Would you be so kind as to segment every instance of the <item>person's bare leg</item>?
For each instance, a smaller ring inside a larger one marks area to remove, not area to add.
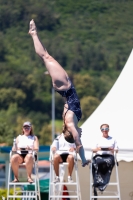
[[[23,158],[19,155],[18,154],[14,154],[11,158],[11,166],[14,174],[15,180],[14,178],[14,182],[17,181],[18,181],[18,177],[19,163],[20,165],[23,161]]]
[[[27,174],[27,177],[29,182],[33,182],[32,177],[31,179],[31,175],[33,167],[33,159],[34,161],[32,154],[27,154],[24,160],[25,162]]]
[[[29,33],[32,37],[33,40],[36,53],[42,58],[47,69],[52,79],[53,87],[57,90],[65,90],[69,89],[71,84],[69,80],[68,81],[68,76],[66,72],[62,67],[53,57],[49,55],[46,49],[47,48],[44,48],[38,36],[36,27],[34,21],[35,20],[31,20],[30,22],[30,26]]]
[[[59,154],[55,154],[54,157],[54,168],[56,176],[59,176],[59,164],[63,162]]]
[[[67,159],[68,165],[68,176],[71,176],[72,174],[73,169],[74,165],[74,159],[73,155],[68,155]]]

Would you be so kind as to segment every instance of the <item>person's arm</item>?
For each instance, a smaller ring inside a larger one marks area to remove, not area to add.
[[[71,147],[70,147],[69,151],[72,152],[76,151],[75,150],[75,148]]]
[[[33,150],[38,151],[39,149],[39,141],[37,137],[38,136],[35,136],[34,145],[34,146]]]
[[[54,141],[51,147],[52,152],[55,153],[57,149],[55,142]]]
[[[52,152],[56,152],[57,148],[56,150],[56,147],[53,147],[51,148]]]
[[[101,151],[101,147],[95,147],[97,148],[92,148],[93,153],[95,153],[99,151]]]
[[[76,151],[76,147],[75,143],[73,143],[71,149],[72,147],[73,151]]]
[[[58,136],[56,139],[55,138],[51,146],[51,150],[53,155],[55,154],[59,147],[58,148],[59,143],[58,145],[56,144],[60,142],[58,140]]]
[[[116,153],[118,153],[118,149],[119,149],[116,139],[114,142],[114,149]]]
[[[12,151],[16,151],[17,149],[18,143],[18,139],[19,135],[16,139],[16,143],[15,147],[13,143],[12,150]]]
[[[58,151],[59,147],[59,136],[57,136],[54,140],[51,146],[51,149],[53,153],[55,153],[57,149]]]
[[[118,141],[114,140],[113,146],[108,148],[108,151],[111,151],[114,155],[114,152],[118,153],[118,147],[117,142]]]

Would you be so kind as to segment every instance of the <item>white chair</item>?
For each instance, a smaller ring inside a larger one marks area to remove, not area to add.
[[[103,192],[101,192],[97,190],[98,196],[94,195],[93,192],[93,181],[92,170],[93,158],[95,154],[92,151],[92,155],[90,167],[90,200],[95,199],[93,200],[102,199],[116,199],[121,200],[120,191],[119,181],[118,170],[118,164],[116,156],[116,152],[114,152],[114,158],[115,164],[113,169],[115,173],[115,181],[113,182],[110,181],[108,184],[108,186],[113,186],[113,189],[108,191],[106,190]]]
[[[11,167],[11,163],[9,163],[8,181],[7,196],[7,200],[11,199],[20,198],[23,200],[31,200],[35,199],[36,200],[40,200],[40,188],[39,184],[38,167],[38,157],[37,152],[33,151],[32,150],[32,154],[34,159],[34,163],[33,168],[35,172],[35,176],[34,181],[31,185],[29,182],[12,182],[11,178],[11,174],[12,170]],[[11,156],[16,152],[11,151],[9,156],[10,156],[9,160],[10,158],[11,160]],[[25,166],[25,163],[23,163],[18,166]],[[11,194],[10,190],[12,189],[13,190],[13,194]],[[31,188],[32,186],[32,190]]]
[[[73,171],[75,172],[75,181],[71,183],[67,182],[64,182],[64,177],[66,169],[66,166],[68,166],[68,163],[66,162],[61,163],[59,166],[59,170],[60,182],[56,183],[56,184],[54,183],[55,175],[53,163],[53,155],[51,150],[50,152],[50,172],[49,189],[49,200],[61,200],[63,198],[67,198],[81,200],[81,196],[79,180],[78,171],[77,155],[75,152],[74,157],[74,167]],[[68,189],[69,196],[67,195],[63,195],[63,192],[66,192],[63,189],[64,184],[65,186],[69,186],[70,189]]]

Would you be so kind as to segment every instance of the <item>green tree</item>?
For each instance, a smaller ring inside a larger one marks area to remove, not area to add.
[[[86,97],[85,97],[81,99],[81,105],[83,116],[82,114],[82,119],[83,121],[87,119],[97,107],[98,106],[100,102],[97,98],[90,96]]]

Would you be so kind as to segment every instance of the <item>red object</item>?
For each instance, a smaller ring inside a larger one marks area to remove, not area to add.
[[[63,185],[63,194],[61,195],[68,196],[68,198],[62,198],[62,200],[70,200],[68,191],[66,185]]]

